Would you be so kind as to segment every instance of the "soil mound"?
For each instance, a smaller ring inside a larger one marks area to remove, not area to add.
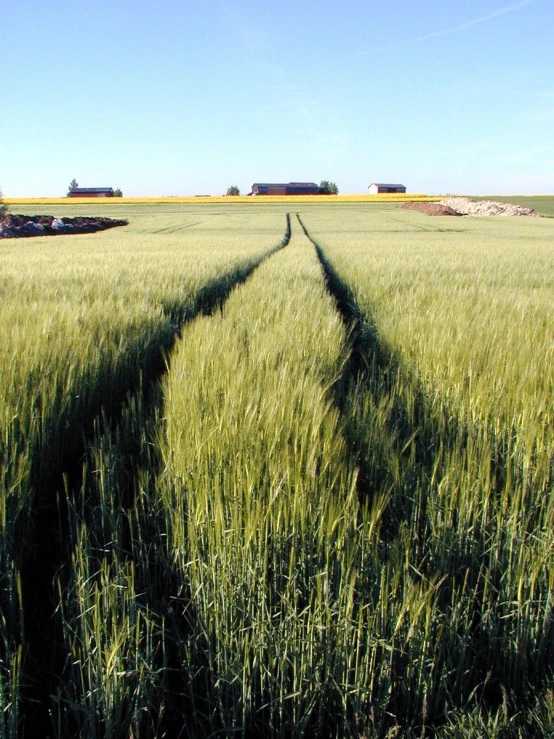
[[[401,207],[405,209],[420,211],[428,215],[437,216],[459,216],[461,214],[448,205],[444,205],[440,203],[420,202],[404,202]]]
[[[26,216],[27,215],[8,214],[0,222],[0,238],[9,238],[88,233],[104,230],[117,226],[127,225],[128,221],[123,219],[119,220],[106,217],[64,217],[63,219],[48,215]]]

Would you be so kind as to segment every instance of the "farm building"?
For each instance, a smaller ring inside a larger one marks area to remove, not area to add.
[[[400,184],[376,183],[372,183],[368,188],[368,194],[387,193],[406,193],[406,188],[404,185]]]
[[[70,190],[67,197],[114,197],[114,189],[111,187],[95,187],[91,188],[79,187],[75,187]]]
[[[254,183],[252,186],[252,195],[319,195],[319,186],[312,182],[291,182],[289,183]]]

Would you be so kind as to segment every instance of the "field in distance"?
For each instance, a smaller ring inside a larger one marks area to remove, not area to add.
[[[77,202],[66,197],[54,198],[5,198],[4,202],[9,206],[53,206],[66,205],[71,208],[86,205],[95,205],[103,208],[107,200],[116,207],[132,204],[172,204],[207,205],[225,204],[237,206],[252,203],[258,207],[264,204],[281,204],[291,206],[295,204],[332,205],[343,205],[351,203],[361,203],[378,205],[385,204],[399,204],[406,201],[417,202],[438,202],[447,195],[430,195],[419,193],[408,193],[404,194],[380,194],[374,195],[364,194],[329,196],[260,196],[256,197],[240,196],[236,197],[226,196],[186,196],[110,198],[79,198]],[[541,215],[554,216],[554,195],[517,195],[509,196],[499,195],[475,196],[467,195],[478,200],[490,200],[519,205],[533,209]]]
[[[224,203],[238,205],[246,202],[261,203],[303,203],[336,204],[355,202],[377,203],[415,201],[432,202],[438,200],[441,196],[434,196],[421,193],[383,193],[381,194],[359,194],[328,196],[323,195],[247,196],[210,196],[206,195],[196,196],[163,196],[141,197],[103,198],[5,198],[4,202],[8,205],[26,205],[35,204],[54,205],[80,202],[88,204],[93,204],[107,200],[118,204],[141,203],[177,203],[181,204],[208,203],[215,204]]]

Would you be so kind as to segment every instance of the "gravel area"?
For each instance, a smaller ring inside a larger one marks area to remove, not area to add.
[[[62,219],[49,215],[26,216],[15,214],[7,214],[0,222],[0,238],[15,238],[39,236],[49,236],[67,234],[89,233],[129,224],[127,220],[118,220],[105,217],[66,217]]]
[[[526,216],[541,217],[532,208],[528,208],[518,205],[488,200],[480,201],[465,197],[448,197],[441,200],[440,204],[451,208],[461,215],[478,216],[490,216],[494,215],[509,216]]]

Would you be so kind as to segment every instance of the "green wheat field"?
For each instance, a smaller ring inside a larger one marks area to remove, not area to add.
[[[52,205],[54,216],[103,215],[129,219],[128,226],[94,234],[0,240],[0,739],[32,736],[85,739],[345,737],[554,737],[554,219],[522,217],[434,218],[390,204],[242,203]],[[37,214],[37,206],[10,206],[13,212]],[[538,210],[552,212],[552,199],[542,199]]]

